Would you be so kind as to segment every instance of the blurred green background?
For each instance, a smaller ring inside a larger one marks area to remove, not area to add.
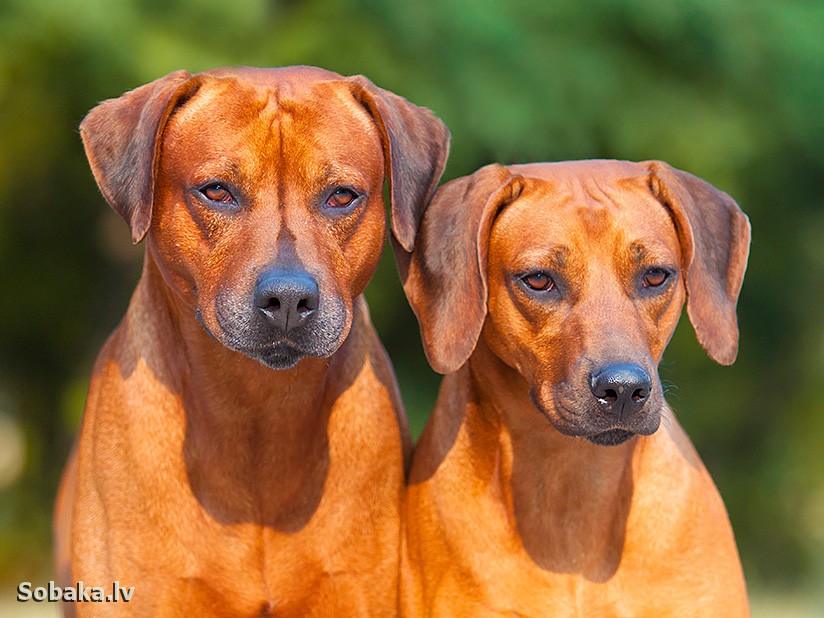
[[[444,181],[488,163],[586,158],[661,159],[702,177],[734,196],[751,218],[754,230],[752,252],[739,307],[741,346],[738,362],[728,369],[712,364],[698,344],[684,318],[660,368],[663,379],[676,385],[668,397],[717,482],[733,522],[751,591],[761,615],[793,615],[791,609],[824,607],[824,592],[814,590],[824,579],[824,167],[824,3],[769,0],[517,0],[415,0],[279,0],[0,0],[0,588],[8,596],[19,581],[46,582],[51,576],[49,519],[56,485],[81,414],[91,366],[97,350],[122,315],[139,274],[141,247],[131,247],[127,228],[100,198],[85,160],[76,126],[93,105],[181,67],[195,71],[226,64],[276,65],[313,64],[345,74],[363,73],[380,85],[434,110],[453,131],[452,154]],[[415,433],[419,432],[433,403],[439,378],[426,366],[415,325],[388,252],[367,294],[377,327],[394,362]]]

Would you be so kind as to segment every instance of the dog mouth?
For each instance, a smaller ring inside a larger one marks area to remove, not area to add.
[[[636,435],[634,432],[622,429],[614,429],[590,435],[584,437],[594,444],[601,446],[616,446],[622,444]]]
[[[310,355],[288,343],[284,342],[260,349],[252,350],[239,350],[244,354],[258,361],[271,369],[279,370],[283,370],[291,368],[295,366],[306,357]]]
[[[309,357],[321,358],[330,356],[336,349],[332,346],[316,346],[321,349],[306,349],[306,346],[285,337],[272,341],[265,341],[255,342],[254,339],[244,334],[239,336],[230,331],[223,331],[219,335],[212,330],[204,319],[200,310],[198,310],[196,317],[209,336],[226,347],[232,350],[259,362],[265,366],[277,370],[283,370],[293,368],[303,359]]]
[[[247,342],[223,342],[227,347],[255,360],[272,369],[281,370],[292,368],[305,358],[328,358],[337,350],[337,346],[314,347],[309,348],[301,343],[285,338],[271,342],[249,346]]]
[[[328,301],[323,303],[319,311],[304,325],[284,331],[273,327],[269,321],[261,318],[260,313],[242,302],[238,302],[230,296],[217,298],[212,316],[206,315],[198,307],[197,318],[209,335],[226,347],[259,362],[269,368],[279,370],[290,369],[306,358],[328,358],[339,348],[348,333],[347,312],[343,301]],[[210,322],[215,322],[215,329]]]
[[[638,435],[650,435],[658,429],[660,422],[660,414],[658,406],[652,405],[639,412],[631,420],[605,416],[602,411],[592,406],[581,405],[575,397],[554,396],[550,404],[546,405],[538,396],[537,389],[533,389],[530,394],[537,411],[548,420],[554,429],[567,436],[586,439],[593,444],[601,446],[618,446]]]

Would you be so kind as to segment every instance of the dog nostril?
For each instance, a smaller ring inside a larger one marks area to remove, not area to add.
[[[600,406],[612,413],[616,412],[622,417],[628,414],[635,413],[643,407],[650,395],[652,386],[648,373],[640,366],[629,363],[615,363],[602,367],[590,377],[590,389]]]
[[[255,286],[254,297],[255,304],[267,321],[283,331],[289,331],[306,322],[315,312],[319,305],[319,289],[316,280],[306,272],[270,271],[263,275]]]

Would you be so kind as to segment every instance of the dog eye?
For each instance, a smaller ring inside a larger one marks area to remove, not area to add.
[[[535,291],[548,291],[553,289],[555,285],[553,280],[547,273],[538,271],[539,272],[530,273],[522,277],[521,279],[526,285],[526,286]]]
[[[214,183],[203,188],[200,191],[207,199],[213,202],[224,203],[230,203],[234,201],[234,197],[230,191],[222,185],[218,183]]]
[[[654,268],[647,271],[644,275],[642,281],[644,288],[657,287],[661,286],[669,277],[669,273],[662,269]]]
[[[345,188],[338,188],[326,199],[326,205],[331,208],[345,208],[351,205],[359,196],[352,190]]]

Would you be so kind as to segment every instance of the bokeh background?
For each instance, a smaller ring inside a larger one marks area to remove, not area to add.
[[[81,416],[88,378],[96,351],[122,315],[139,274],[142,247],[131,247],[127,229],[98,194],[83,154],[76,126],[93,105],[181,67],[194,71],[227,64],[273,65],[314,64],[346,74],[360,73],[438,114],[453,131],[452,154],[444,181],[486,164],[585,158],[662,159],[702,177],[734,196],[751,218],[754,231],[751,259],[739,305],[741,348],[737,363],[726,369],[712,363],[695,340],[687,319],[683,319],[661,367],[662,378],[676,385],[668,397],[720,487],[733,523],[758,616],[824,616],[824,403],[824,3],[781,0],[417,0],[411,3],[380,0],[0,0],[0,599],[0,614],[25,609],[8,600],[21,580],[42,584],[51,578],[49,517],[59,475]],[[419,432],[435,399],[439,378],[427,366],[389,251],[367,293],[377,327],[394,362],[415,433]]]

